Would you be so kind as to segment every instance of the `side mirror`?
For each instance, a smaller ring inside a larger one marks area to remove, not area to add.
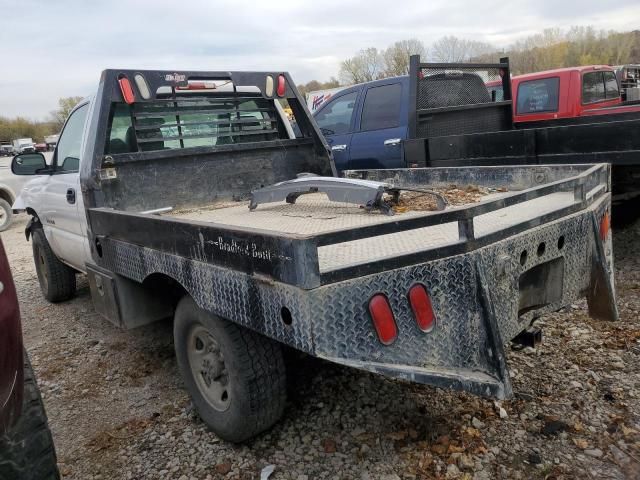
[[[17,155],[13,159],[11,165],[11,170],[14,175],[36,175],[38,171],[47,168],[45,157],[40,153],[26,153]]]

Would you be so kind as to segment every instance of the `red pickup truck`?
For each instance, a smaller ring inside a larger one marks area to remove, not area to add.
[[[640,103],[630,104],[622,102],[615,70],[608,66],[584,66],[558,69],[516,76],[512,78],[513,105],[513,120],[516,124],[521,123],[600,115],[608,115],[621,113],[640,112]]]

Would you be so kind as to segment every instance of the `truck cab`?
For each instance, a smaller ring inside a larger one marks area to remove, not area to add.
[[[86,238],[86,218],[84,214],[83,199],[80,188],[79,167],[84,141],[83,133],[88,128],[87,123],[88,113],[93,109],[92,98],[86,98],[73,109],[64,126],[50,165],[43,164],[41,154],[23,155],[22,163],[23,169],[30,169],[34,165],[40,163],[38,173],[23,189],[13,206],[13,210],[22,210],[28,207],[37,212],[44,234],[60,260],[79,272],[85,272],[85,264],[91,257]]]
[[[402,143],[407,137],[408,100],[409,96],[409,76],[401,76],[355,85],[340,91],[335,94],[314,113],[314,117],[319,127],[332,149],[337,170],[368,168],[401,168],[405,166],[403,147]]]

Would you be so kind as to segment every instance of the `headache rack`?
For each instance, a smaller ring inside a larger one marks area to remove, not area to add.
[[[512,128],[512,103],[509,58],[501,58],[499,63],[421,63],[419,55],[412,55],[410,59],[409,86],[410,90],[409,104],[408,139],[405,143],[406,156],[411,162],[424,166],[428,156],[423,139],[443,136],[508,130]]]
[[[313,137],[321,144],[325,143],[314,124],[310,121],[305,102],[300,98],[289,75],[284,72],[179,72],[140,70],[104,70],[98,95],[102,101],[100,107],[100,127],[97,132],[98,140],[103,142],[105,155],[131,154],[167,150],[290,140],[290,131],[281,118],[276,102],[286,102],[290,107],[303,137]]]

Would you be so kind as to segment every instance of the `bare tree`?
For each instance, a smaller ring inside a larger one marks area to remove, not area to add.
[[[59,108],[56,110],[50,113],[51,118],[51,122],[54,126],[56,132],[60,132],[67,118],[72,110],[83,98],[75,95],[74,97],[66,97],[58,99]]]
[[[494,54],[498,51],[498,48],[491,44],[486,42],[476,41],[466,41],[467,43],[466,48],[468,55],[465,61],[472,61],[481,57],[489,55]]]
[[[467,41],[454,36],[445,36],[435,42],[432,47],[432,56],[437,61],[446,63],[457,62],[461,62],[468,58],[467,45]]]
[[[472,59],[480,57],[497,51],[499,49],[488,43],[463,39],[453,36],[445,36],[436,41],[432,47],[432,57],[437,61],[447,63],[453,63],[466,62]]]
[[[348,84],[362,83],[378,79],[383,77],[383,61],[381,53],[375,48],[371,47],[360,51],[357,55],[342,62],[340,69],[340,78],[343,83]]]
[[[424,58],[427,56],[427,50],[422,42],[416,39],[409,39],[396,42],[381,53],[385,64],[384,76],[388,77],[393,76],[407,75],[409,72],[409,56],[417,54]]]

